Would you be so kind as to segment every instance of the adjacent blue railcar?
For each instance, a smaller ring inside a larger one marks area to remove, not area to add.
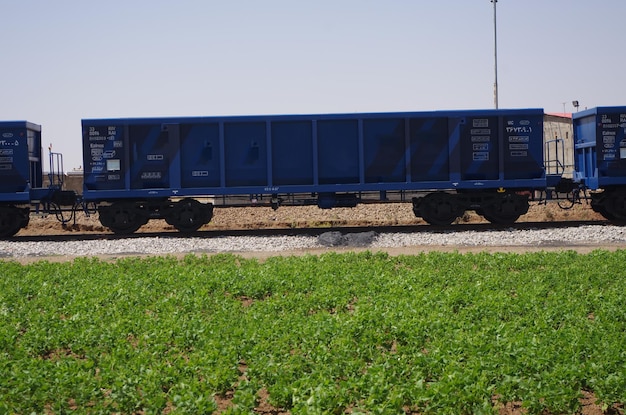
[[[60,154],[50,152],[50,169],[48,185],[44,187],[43,180],[43,167],[41,133],[41,126],[27,121],[2,121],[0,125],[0,237],[12,236],[29,223],[31,206],[36,205],[41,212],[60,212],[60,205],[68,204],[72,206],[77,198],[75,192],[62,191],[62,158]]]
[[[118,233],[132,233],[152,218],[162,218],[181,231],[193,231],[211,220],[214,204],[199,202],[198,197],[214,197],[226,202],[241,195],[256,200],[266,200],[275,208],[282,204],[315,203],[322,208],[353,206],[362,201],[385,201],[390,193],[413,196],[413,211],[431,224],[450,224],[467,210],[475,210],[492,222],[511,223],[528,210],[528,198],[534,190],[547,188],[543,159],[543,109],[523,109],[351,114],[170,118],[96,119],[82,120],[84,165],[84,200],[98,203],[101,223]]]
[[[42,179],[41,154],[41,126],[27,121],[9,121],[0,123],[0,237],[11,236],[29,223],[29,218],[31,195],[32,188],[41,185]]]
[[[578,182],[585,188],[591,190],[591,207],[608,219],[620,222],[626,222],[626,107],[598,107],[573,114],[575,162],[574,180]]]

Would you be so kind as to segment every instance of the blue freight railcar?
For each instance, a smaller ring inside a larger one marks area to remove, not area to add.
[[[608,219],[621,222],[626,221],[626,106],[620,107],[598,107],[573,114],[575,165],[574,180],[578,182],[585,188],[591,190],[591,207]]]
[[[40,212],[49,213],[55,213],[63,223],[67,222],[61,212],[61,205],[73,206],[78,198],[74,191],[63,191],[62,158],[60,154],[50,151],[50,171],[48,175],[48,184],[44,186],[41,126],[27,121],[1,121],[0,126],[0,237],[10,237],[29,224],[31,206],[36,206]]]
[[[23,227],[27,226],[29,219],[31,189],[41,184],[42,180],[41,155],[41,126],[27,121],[5,121],[0,123],[0,237],[12,236]]]
[[[198,202],[198,197],[216,197],[227,204],[231,197],[244,195],[255,200],[267,200],[274,208],[286,203],[316,203],[322,208],[353,206],[362,201],[372,201],[371,193],[383,201],[392,193],[413,196],[414,213],[432,224],[450,224],[467,210],[475,210],[493,222],[512,222],[528,210],[528,197],[534,189],[546,189],[546,178],[543,162],[543,109],[522,109],[315,115],[106,119],[83,120],[84,200],[98,202],[101,223],[118,233],[132,233],[151,218],[163,218],[182,232],[195,230],[211,220],[213,204]]]

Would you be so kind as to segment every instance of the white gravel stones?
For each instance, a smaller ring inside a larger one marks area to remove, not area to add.
[[[626,228],[607,225],[587,225],[585,226],[563,228],[522,230],[510,228],[505,230],[470,231],[437,233],[433,232],[414,234],[406,234],[392,233],[379,235],[371,247],[393,247],[423,245],[463,246],[552,246],[605,245],[626,244]]]
[[[231,236],[227,237],[205,238],[161,237],[141,237],[110,240],[93,240],[58,242],[39,241],[35,242],[27,241],[0,241],[0,257],[56,256],[60,255],[73,256],[118,255],[169,254],[202,252],[206,253],[229,252],[264,251],[270,252],[288,250],[295,250],[319,247],[315,237],[272,236],[264,237]]]
[[[419,246],[472,247],[489,246],[530,246],[534,247],[549,246],[588,246],[601,245],[626,246],[626,228],[608,225],[587,225],[578,227],[522,230],[510,228],[506,230],[448,231],[444,232],[428,231],[421,231],[413,233],[397,232],[380,234],[366,232],[361,235],[332,232],[331,238],[326,234],[315,236],[250,236],[202,237],[185,238],[172,236],[162,237],[138,237],[111,240],[53,241],[22,241],[18,239],[9,241],[0,241],[0,258],[9,258],[61,256],[131,255],[233,252],[231,253],[296,251],[325,248],[330,246],[384,248]]]

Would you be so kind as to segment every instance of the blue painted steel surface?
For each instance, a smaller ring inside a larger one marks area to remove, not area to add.
[[[353,114],[124,119],[83,120],[84,176],[84,196],[86,200],[111,200],[129,198],[162,198],[179,196],[357,192],[364,191],[412,191],[446,189],[543,189],[546,184],[543,162],[543,109],[522,109],[518,110],[486,110]]]
[[[626,107],[598,107],[573,114],[575,165],[574,179],[595,190],[603,187],[626,184]]]
[[[41,126],[25,121],[8,121],[0,123],[0,202],[19,203],[28,203],[30,199],[30,192],[32,186],[41,185],[42,174],[41,169]]]

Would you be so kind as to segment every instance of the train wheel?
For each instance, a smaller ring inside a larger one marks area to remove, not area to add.
[[[592,198],[591,203],[592,210],[600,214],[605,218],[610,221],[614,221],[617,219],[607,211],[606,206],[602,203],[598,202],[596,199]]]
[[[133,233],[146,223],[148,219],[144,212],[133,203],[131,202],[118,202],[108,206],[103,206],[99,207],[99,213],[100,221],[103,226],[107,227],[117,234],[129,234]]]
[[[463,214],[464,210],[457,205],[455,196],[447,193],[440,192],[438,193],[432,193],[424,197],[419,205],[419,215],[428,223],[432,225],[446,226],[452,224],[457,218]]]
[[[501,224],[505,225],[515,223],[520,216],[527,213],[529,206],[527,197],[514,194],[506,194],[487,203],[481,209],[481,214],[490,222],[494,224]]]
[[[165,217],[167,223],[173,226],[181,232],[193,232],[198,230],[203,225],[209,222],[212,217],[212,210],[213,206],[211,204],[207,205],[201,203],[194,199],[187,198],[175,203]]]
[[[622,225],[626,224],[626,191],[622,190],[616,190],[618,191],[613,191],[602,200],[602,204],[598,206],[599,210],[593,209],[600,213],[606,218],[615,224]]]
[[[28,223],[28,215],[23,215],[19,208],[12,207],[0,207],[0,237],[4,238],[13,236],[23,227],[25,227]]]

